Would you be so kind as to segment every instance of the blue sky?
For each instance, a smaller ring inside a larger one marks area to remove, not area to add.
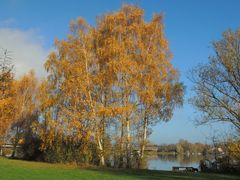
[[[194,109],[188,104],[187,99],[194,94],[191,91],[192,85],[186,76],[189,69],[201,63],[207,62],[208,57],[213,54],[211,46],[211,42],[219,40],[223,31],[230,29],[235,30],[240,27],[240,0],[234,0],[150,0],[146,1],[142,0],[137,0],[133,1],[127,0],[123,1],[117,0],[90,0],[86,1],[80,0],[43,0],[39,1],[31,0],[1,0],[0,9],[0,47],[7,48],[13,51],[13,55],[16,62],[16,74],[20,75],[31,68],[35,68],[40,77],[44,74],[42,65],[47,55],[53,48],[53,43],[55,38],[64,39],[68,32],[69,22],[75,19],[79,16],[84,17],[91,25],[95,25],[95,17],[104,13],[118,10],[123,3],[137,4],[145,10],[145,17],[146,21],[150,20],[154,13],[163,12],[164,16],[165,32],[166,36],[169,41],[169,45],[174,57],[172,61],[174,65],[181,72],[181,80],[187,86],[184,107],[176,110],[171,121],[167,123],[160,123],[154,127],[150,140],[155,143],[176,143],[181,137],[192,142],[208,142],[208,138],[217,130],[225,130],[227,125],[219,124],[208,126],[195,127],[194,120],[197,116]]]

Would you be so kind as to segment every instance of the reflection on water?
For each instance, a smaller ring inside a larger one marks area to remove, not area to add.
[[[165,155],[157,154],[155,155],[148,155],[146,158],[146,165],[148,169],[155,170],[172,170],[172,167],[175,166],[188,166],[196,168],[199,168],[199,164],[200,160],[204,159],[204,157],[200,155],[188,155],[190,156],[184,155]]]

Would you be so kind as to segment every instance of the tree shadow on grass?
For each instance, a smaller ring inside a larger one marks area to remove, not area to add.
[[[204,180],[209,180],[207,179],[214,180],[240,180],[240,177],[236,176],[219,174],[202,173],[198,172],[199,173],[189,172],[177,172],[167,171],[147,170],[137,170],[117,169],[88,169],[91,171],[95,171],[95,172],[103,175],[107,175],[111,176],[111,179],[138,179],[147,180],[152,179],[171,180],[175,179],[178,180],[185,179],[185,180],[189,179]]]

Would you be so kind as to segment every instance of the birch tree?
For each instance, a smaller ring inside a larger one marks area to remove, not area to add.
[[[22,144],[30,139],[31,139],[32,131],[31,127],[34,122],[38,121],[38,104],[39,106],[38,97],[38,81],[35,75],[35,73],[33,70],[23,76],[18,80],[15,80],[14,85],[15,92],[14,97],[14,111],[15,113],[12,120],[13,120],[11,126],[12,142],[14,147],[13,150],[12,157],[16,156],[15,155],[16,147],[18,144]]]
[[[168,44],[163,31],[162,15],[155,15],[150,22],[145,22],[144,17],[144,11],[138,7],[134,6],[124,5],[120,10],[112,13],[108,13],[97,18],[97,23],[96,27],[91,27],[83,18],[79,18],[70,24],[71,31],[66,39],[56,41],[56,51],[50,54],[46,62],[45,67],[48,72],[48,82],[46,81],[42,84],[40,94],[43,93],[40,98],[42,103],[41,110],[44,119],[40,124],[40,134],[43,143],[43,151],[47,144],[50,148],[56,138],[62,137],[63,141],[67,138],[68,143],[81,143],[85,144],[84,148],[91,142],[97,146],[97,155],[99,159],[99,164],[103,165],[110,161],[109,148],[111,148],[116,166],[121,167],[131,167],[134,149],[139,142],[141,149],[141,157],[143,157],[144,148],[147,141],[150,126],[161,120],[169,120],[175,107],[182,104],[183,86],[179,81],[179,75],[176,69],[172,65],[170,61],[171,55],[168,49]],[[88,148],[81,151],[90,151]]]
[[[11,58],[8,50],[2,49],[1,48],[0,59],[0,144],[3,143],[5,134],[8,129],[9,129],[13,119],[14,113],[14,98],[13,100],[14,94],[14,87],[13,89],[14,82],[13,67],[11,62]]]

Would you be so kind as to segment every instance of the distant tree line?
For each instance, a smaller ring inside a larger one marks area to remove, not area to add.
[[[168,153],[185,154],[196,154],[207,155],[205,154],[210,153],[212,146],[208,144],[198,143],[193,143],[189,142],[186,140],[180,139],[178,143],[174,144],[168,144],[158,145],[158,152]]]

